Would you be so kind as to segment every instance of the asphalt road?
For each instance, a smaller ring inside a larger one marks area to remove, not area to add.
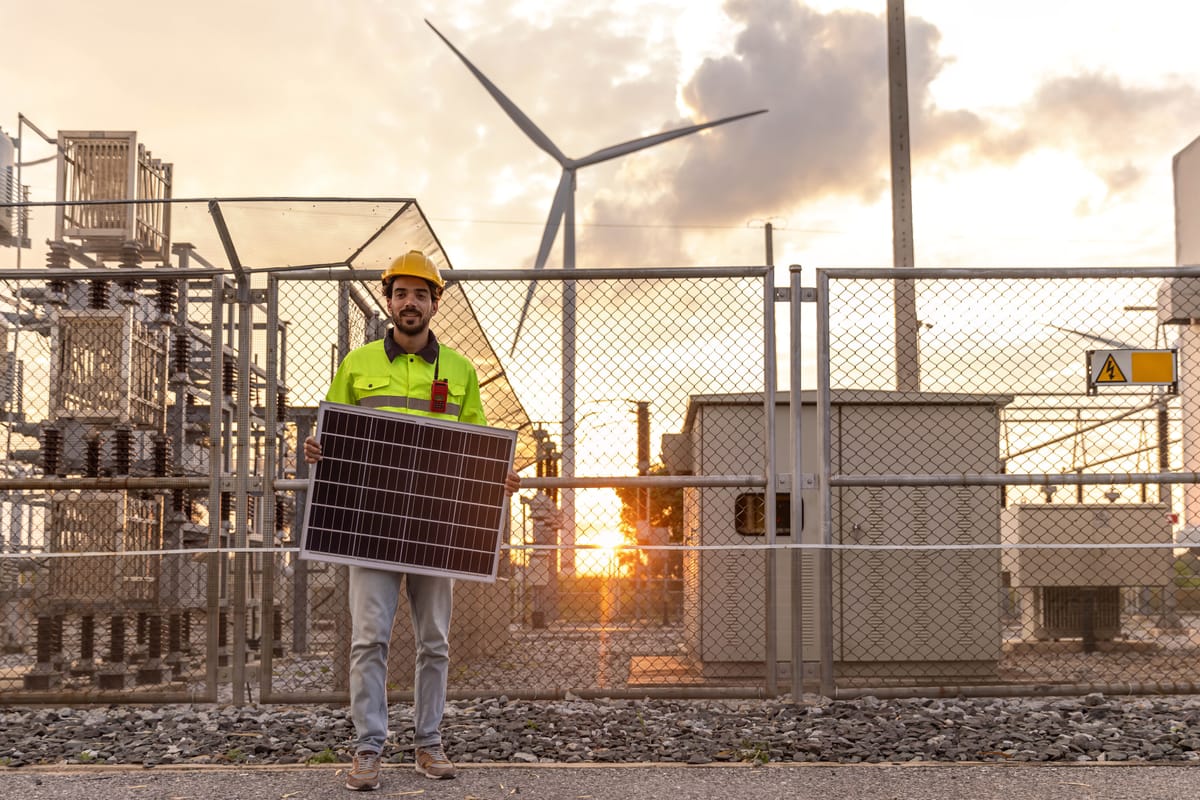
[[[73,768],[25,767],[0,771],[0,797],[10,800],[212,800],[223,798],[268,798],[272,800],[317,800],[321,798],[415,798],[419,800],[696,800],[727,797],[731,800],[842,800],[1011,800],[1103,798],[1107,800],[1168,800],[1194,796],[1200,777],[1200,766],[1122,765],[997,765],[993,764],[696,766],[657,765],[608,765],[467,766],[454,781],[429,781],[405,766],[385,770],[383,784],[377,792],[352,794],[342,787],[340,767],[332,765],[297,767],[110,768],[94,766]]]

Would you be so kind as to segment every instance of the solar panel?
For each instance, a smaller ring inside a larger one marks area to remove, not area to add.
[[[317,435],[322,445],[322,458],[313,468],[306,502],[300,558],[491,582],[496,578],[505,508],[504,482],[513,462],[517,435],[515,431],[321,401],[318,408]]]

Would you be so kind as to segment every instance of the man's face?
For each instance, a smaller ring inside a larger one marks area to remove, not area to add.
[[[387,301],[389,315],[396,328],[400,333],[411,336],[418,335],[424,332],[438,308],[438,302],[434,297],[428,283],[422,279],[410,276],[398,276],[392,281],[390,294]]]

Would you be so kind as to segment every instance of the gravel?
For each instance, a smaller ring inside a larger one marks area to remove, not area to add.
[[[1200,697],[1113,698],[1094,693],[1083,697],[1004,699],[861,699],[834,701],[807,696],[795,704],[788,698],[765,701],[582,700],[530,701],[499,698],[448,703],[442,737],[449,756],[457,762],[572,763],[678,762],[692,764],[723,762],[832,762],[836,763],[925,762],[1200,762]],[[349,761],[353,728],[346,707],[173,705],[164,707],[120,706],[71,708],[0,707],[0,764],[12,767],[39,764],[287,764]],[[391,709],[392,742],[383,755],[393,763],[411,761],[411,707],[394,702]]]

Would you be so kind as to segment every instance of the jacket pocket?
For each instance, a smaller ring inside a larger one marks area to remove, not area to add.
[[[353,386],[355,393],[359,397],[383,393],[389,389],[391,382],[390,376],[386,375],[363,375],[361,376],[356,376],[353,381]]]

